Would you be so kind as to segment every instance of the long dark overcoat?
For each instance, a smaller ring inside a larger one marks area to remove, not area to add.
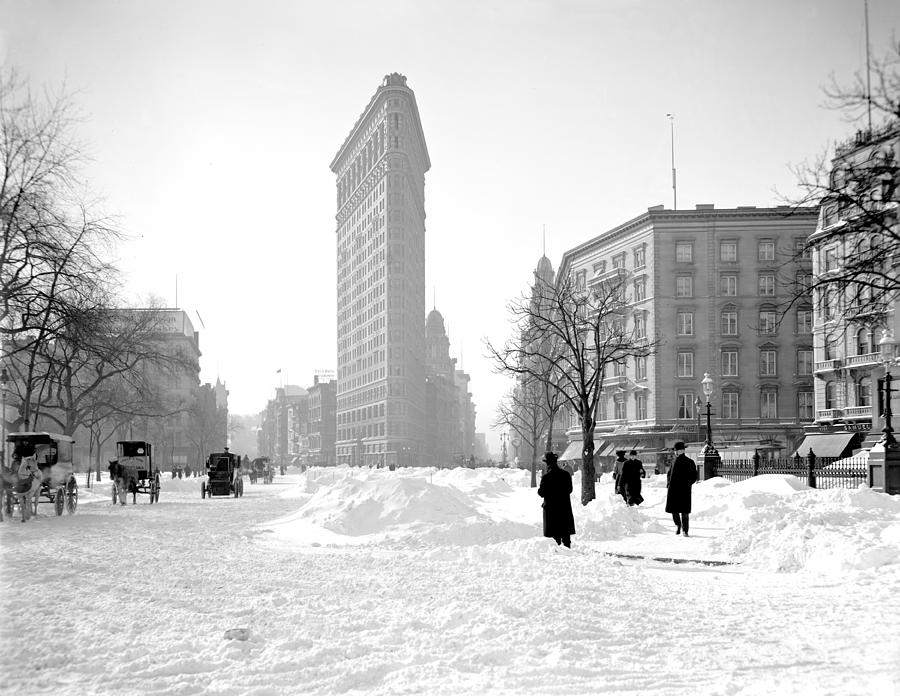
[[[684,454],[680,454],[674,461],[668,473],[668,488],[665,511],[671,513],[691,513],[691,487],[697,481],[698,475],[695,462]]]
[[[555,465],[550,465],[547,472],[542,476],[537,493],[544,499],[542,504],[543,512],[543,533],[545,537],[556,538],[576,534],[570,496],[573,489],[571,474]]]
[[[619,482],[619,489],[626,502],[630,505],[640,505],[644,500],[641,494],[642,486],[641,478],[646,475],[645,470],[641,461],[637,459],[628,459],[622,466]]]

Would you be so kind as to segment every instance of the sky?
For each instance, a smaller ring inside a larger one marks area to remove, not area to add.
[[[864,696],[898,694],[900,678],[900,498],[866,488],[814,490],[793,476],[763,475],[734,484],[719,477],[693,485],[690,537],[677,536],[665,506],[665,476],[644,480],[642,506],[627,507],[604,474],[594,501],[583,507],[573,494],[575,531],[570,550],[542,536],[540,500],[526,470],[413,468],[399,470],[329,467],[276,476],[272,485],[244,483],[243,497],[200,498],[201,479],[163,479],[158,505],[139,493],[136,504],[113,507],[108,479],[88,489],[80,473],[78,510],[58,518],[46,500],[25,525],[16,517],[0,523],[0,694],[39,696],[187,696],[402,695],[469,696],[593,696],[600,693],[651,696]]]
[[[35,91],[70,92],[81,116],[75,131],[90,159],[82,174],[130,238],[117,249],[131,301],[155,296],[187,310],[200,333],[202,381],[225,381],[232,413],[257,414],[283,382],[310,386],[315,371],[336,368],[336,193],[329,164],[386,73],[401,72],[416,95],[432,166],[426,177],[426,306],[441,311],[458,365],[470,373],[479,431],[491,431],[498,403],[512,386],[487,360],[484,339],[500,344],[511,335],[507,303],[525,291],[544,248],[555,268],[567,250],[659,204],[672,207],[671,169],[673,144],[679,209],[711,202],[718,207],[779,205],[796,192],[791,166],[814,160],[856,128],[826,106],[822,89],[833,77],[844,83],[865,66],[864,0],[694,0],[588,0],[253,2],[0,0],[0,62],[18,69]],[[871,54],[882,57],[900,24],[900,5],[893,0],[869,0]],[[487,439],[496,450],[497,431]]]

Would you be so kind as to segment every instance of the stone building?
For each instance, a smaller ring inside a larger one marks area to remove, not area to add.
[[[594,437],[598,468],[609,461],[616,449],[638,449],[646,462],[661,461],[677,439],[698,444],[705,439],[705,398],[701,384],[707,372],[715,385],[711,403],[714,443],[724,458],[760,451],[764,455],[791,455],[804,436],[803,425],[814,419],[812,301],[795,303],[785,316],[781,312],[798,282],[813,272],[809,260],[794,257],[816,225],[816,209],[738,207],[734,209],[716,209],[711,205],[699,205],[693,210],[667,210],[660,205],[564,253],[558,276],[570,276],[583,288],[615,279],[625,284],[627,300],[626,322],[641,336],[661,342],[655,355],[635,359],[605,378]],[[579,423],[572,417],[568,430],[570,443],[562,459],[579,460],[582,444]]]
[[[336,379],[320,380],[319,375],[314,375],[314,385],[308,388],[308,464],[312,466],[335,466],[336,408]]]
[[[404,76],[394,72],[385,77],[330,164],[336,177],[337,321],[337,422],[336,455],[338,463],[376,465],[381,463],[405,466],[422,464],[425,435],[425,226],[424,183],[430,162],[415,97]]]

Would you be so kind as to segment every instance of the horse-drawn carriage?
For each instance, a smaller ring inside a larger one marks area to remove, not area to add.
[[[68,436],[49,432],[20,432],[8,434],[7,441],[12,447],[12,469],[4,471],[4,496],[3,505],[7,513],[11,515],[15,497],[20,498],[24,522],[30,512],[36,514],[38,503],[43,500],[52,503],[57,516],[62,515],[64,508],[70,515],[76,511],[78,500],[78,487],[74,475],[73,451],[74,439]],[[24,489],[26,482],[13,483],[12,479],[17,476],[23,462],[36,464],[36,470],[26,494]],[[18,487],[23,489],[20,493]]]
[[[229,452],[227,446],[224,453],[214,453],[209,455],[206,464],[207,475],[205,480],[201,482],[201,497],[227,496],[233,493],[235,498],[243,495],[243,482],[240,456]]]
[[[274,477],[274,467],[272,466],[268,457],[258,457],[251,462],[249,476],[251,485],[260,482],[267,484],[273,483]]]
[[[112,487],[112,501],[114,505],[118,502],[125,506],[128,492],[132,494],[134,505],[137,494],[148,494],[150,504],[158,502],[159,498],[161,476],[159,467],[154,465],[152,459],[152,444],[144,441],[118,441],[116,445],[117,451],[117,459],[110,461],[109,470],[111,478],[114,483]]]

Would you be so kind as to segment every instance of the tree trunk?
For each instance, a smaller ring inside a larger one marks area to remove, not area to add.
[[[537,479],[536,475],[537,465],[537,455],[536,448],[532,446],[531,459],[531,487],[534,488],[537,486]]]
[[[591,418],[582,419],[582,437],[583,441],[582,462],[582,486],[581,499],[582,505],[586,505],[596,498],[595,489],[596,476],[594,462],[594,424]]]

